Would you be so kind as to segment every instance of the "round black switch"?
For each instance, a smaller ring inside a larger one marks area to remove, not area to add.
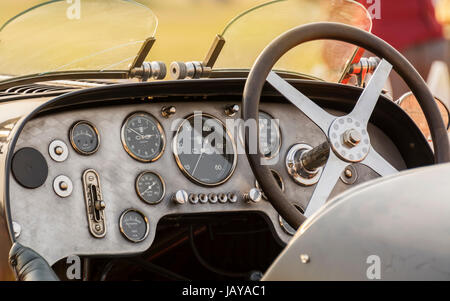
[[[41,186],[46,180],[48,173],[48,166],[46,161],[42,154],[37,150],[33,148],[26,147],[19,150],[14,154],[12,161],[12,172],[14,177],[19,184],[27,188],[33,189]]]

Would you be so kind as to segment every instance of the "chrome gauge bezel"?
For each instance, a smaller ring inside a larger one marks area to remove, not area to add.
[[[70,127],[69,134],[69,140],[73,149],[78,153],[82,155],[88,156],[93,154],[97,152],[100,146],[101,140],[100,142],[100,137],[99,132],[95,125],[91,122],[85,120],[81,120],[76,122]],[[97,140],[97,145],[95,149],[89,152],[84,151],[78,148],[73,138],[73,132],[75,128],[76,127],[80,125],[81,124],[85,124],[92,128],[96,136]]]
[[[173,139],[172,147],[175,159],[178,166],[182,172],[188,179],[197,184],[208,187],[215,187],[223,184],[229,180],[233,175],[237,165],[237,149],[235,141],[230,131],[228,130],[223,122],[212,114],[204,113],[198,114],[194,113],[194,114],[187,115],[178,127]],[[223,128],[225,132],[232,144],[233,150],[233,163],[231,168],[227,177],[222,180],[218,182],[212,183],[208,183],[201,181],[190,175],[190,174],[184,167],[180,160],[177,148],[177,144],[179,133],[183,126],[189,119],[194,118],[198,115],[202,117],[206,117],[211,118],[218,122]]]
[[[145,203],[149,205],[156,205],[158,204],[164,199],[166,190],[165,185],[165,183],[163,179],[158,173],[151,171],[143,171],[136,177],[135,184],[135,190],[139,198]],[[142,177],[143,176],[147,174],[152,174],[156,176],[160,180],[162,187],[162,193],[161,197],[158,201],[153,203],[146,201],[144,197],[141,194],[139,190],[139,184],[138,186],[139,181]]]
[[[121,213],[119,220],[119,228],[122,235],[129,241],[134,243],[138,243],[144,241],[148,236],[150,229],[150,227],[149,222],[147,216],[140,211],[136,209],[132,208],[130,208]],[[135,212],[142,216],[146,224],[146,231],[143,237],[143,238],[137,240],[129,237],[125,232],[122,225],[123,219],[125,215],[130,212]]]
[[[278,146],[276,150],[274,152],[267,155],[262,156],[266,159],[272,159],[277,156],[280,152],[282,144],[282,137],[281,128],[279,124],[280,123],[275,123],[275,125],[278,137]],[[240,123],[240,124],[238,132],[239,138],[241,145],[245,148],[244,134],[243,123]],[[259,110],[259,114],[262,113],[267,115],[268,116],[273,120],[274,120],[273,116],[267,112]],[[258,117],[259,119],[259,115],[258,114]]]
[[[141,162],[146,163],[154,162],[158,160],[163,154],[166,146],[166,140],[164,130],[158,119],[149,113],[142,111],[132,113],[126,117],[122,124],[121,131],[121,141],[124,148],[128,155],[134,159]],[[138,156],[131,151],[128,146],[126,142],[125,135],[125,128],[129,121],[136,116],[139,116],[152,119],[156,125],[161,137],[161,142],[162,146],[159,153],[155,157],[151,159],[146,159]]]

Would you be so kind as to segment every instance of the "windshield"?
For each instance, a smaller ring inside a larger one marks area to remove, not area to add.
[[[15,76],[60,71],[100,70],[128,70],[146,39],[155,37],[156,41],[147,57],[147,61],[164,61],[168,67],[172,61],[202,61],[206,56],[216,35],[221,36],[225,43],[217,58],[212,70],[231,69],[249,70],[260,52],[277,36],[294,27],[312,22],[327,21],[342,22],[369,31],[371,27],[371,20],[367,11],[356,2],[344,0],[279,0],[266,2],[257,0],[197,1],[163,0],[140,0],[136,1],[116,0],[93,0],[71,1],[60,0],[42,3],[24,11],[7,21],[0,29],[0,74]],[[308,43],[290,51],[276,64],[275,69],[308,75],[330,81],[338,81],[346,64],[352,59],[357,47],[334,41],[318,41]]]
[[[300,25],[316,22],[338,22],[354,26],[367,31],[371,31],[371,18],[363,6],[351,1],[309,0],[275,0],[257,6],[237,16],[228,24],[220,35],[226,41],[214,68],[231,68],[236,69],[251,68],[256,59],[266,46],[277,37],[287,31]],[[306,43],[287,52],[277,63],[273,69],[309,75],[329,81],[335,82],[339,80],[346,65],[356,52],[357,47],[342,42],[322,40]]]
[[[157,18],[149,8],[133,1],[115,0],[92,0],[74,1],[70,4],[64,0],[57,0],[42,3],[26,10],[7,21],[0,29],[0,73],[4,75],[23,75],[47,72],[91,70],[126,70],[134,59],[147,38],[154,37],[158,22]]]

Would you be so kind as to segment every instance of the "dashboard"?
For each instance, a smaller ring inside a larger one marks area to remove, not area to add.
[[[222,97],[212,101],[195,98],[187,101],[169,97],[161,101],[152,100],[73,108],[40,114],[27,122],[17,139],[10,174],[10,210],[18,241],[44,255],[50,264],[70,255],[125,255],[143,252],[152,245],[160,220],[166,216],[236,212],[254,212],[262,215],[271,226],[274,237],[281,243],[288,243],[294,232],[274,209],[263,193],[257,195],[258,185],[247,161],[242,140],[243,127],[239,111],[240,103],[233,98]],[[315,146],[325,141],[325,137],[319,128],[289,103],[269,98],[260,105],[260,148],[282,190],[300,211],[306,208],[315,185],[304,185],[294,180],[286,166],[286,156],[291,148],[300,143]],[[407,165],[397,146],[379,127],[370,124],[368,129],[375,149],[398,169],[405,169]],[[361,164],[353,164],[341,177],[330,196],[335,195],[359,183],[379,177],[376,173]],[[331,114],[344,115],[343,110],[327,109]]]

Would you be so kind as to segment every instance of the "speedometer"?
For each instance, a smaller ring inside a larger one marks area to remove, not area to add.
[[[180,126],[175,136],[173,146],[175,158],[180,169],[189,179],[201,185],[210,186],[220,185],[229,179],[234,171],[237,161],[237,153],[233,138],[226,128],[223,123],[213,116],[204,114],[194,114],[186,118]]]

